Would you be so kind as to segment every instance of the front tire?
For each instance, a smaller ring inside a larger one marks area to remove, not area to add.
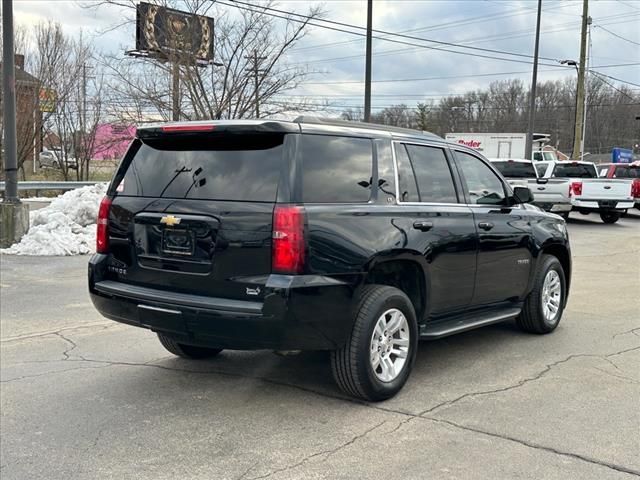
[[[621,216],[621,212],[602,212],[601,211],[600,216],[602,220],[605,224],[611,224],[615,223],[619,220]]]
[[[333,375],[338,386],[349,395],[371,401],[378,401],[390,398],[400,391],[406,382],[414,363],[418,344],[418,333],[415,310],[409,298],[400,290],[394,287],[378,285],[367,285],[361,291],[356,304],[354,325],[352,331],[343,348],[331,352],[331,362]]]
[[[210,348],[190,345],[179,343],[172,339],[172,338],[160,333],[157,333],[160,342],[165,349],[176,356],[189,359],[202,359],[211,358],[219,354],[223,349]]]
[[[563,267],[556,257],[549,255],[543,255],[535,279],[534,288],[526,299],[522,311],[516,320],[519,327],[526,332],[541,334],[551,333],[555,329],[561,320],[566,298],[566,282]]]

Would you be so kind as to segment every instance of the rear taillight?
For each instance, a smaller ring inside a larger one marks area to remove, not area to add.
[[[640,198],[640,179],[634,179],[632,183],[632,190],[631,190],[633,199],[634,198]]]
[[[108,227],[108,219],[112,201],[109,197],[105,196],[102,200],[99,207],[98,213],[96,237],[96,253],[108,253],[109,246]]]
[[[272,270],[274,273],[293,274],[302,273],[305,260],[305,242],[304,233],[305,213],[303,207],[297,206],[275,206],[273,217],[272,250]]]
[[[570,185],[570,196],[572,195],[577,196],[581,196],[582,194],[582,189],[583,183],[581,182],[572,182]]]

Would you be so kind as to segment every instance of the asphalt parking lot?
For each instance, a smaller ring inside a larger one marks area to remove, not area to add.
[[[553,335],[539,336],[520,333],[511,322],[429,343],[422,343],[413,374],[401,394],[389,401],[372,405],[344,398],[332,381],[326,353],[310,353],[281,358],[269,352],[224,352],[217,358],[202,362],[181,360],[167,353],[151,332],[110,322],[95,313],[86,291],[86,257],[44,258],[3,256],[1,260],[1,411],[0,476],[4,479],[312,479],[316,478],[491,479],[622,479],[640,476],[640,215],[628,216],[615,225],[604,225],[597,216],[573,214],[569,224],[573,252],[574,272],[570,301],[561,324]]]

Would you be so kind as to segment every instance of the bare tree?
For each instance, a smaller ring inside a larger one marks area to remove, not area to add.
[[[287,53],[307,34],[309,21],[319,17],[322,12],[316,8],[309,9],[306,21],[288,17],[280,19],[266,15],[259,7],[272,5],[267,2],[248,9],[239,10],[235,16],[228,15],[216,8],[215,2],[196,0],[181,3],[171,0],[154,3],[171,7],[186,6],[191,13],[215,16],[214,60],[219,66],[200,66],[188,55],[174,51],[168,55],[165,62],[112,55],[104,56],[103,63],[111,79],[105,87],[110,114],[125,122],[135,123],[146,120],[169,120],[172,112],[171,70],[175,64],[179,70],[180,96],[180,118],[189,120],[231,118],[239,119],[258,116],[262,117],[288,113],[318,110],[319,104],[303,98],[293,101],[286,97],[287,92],[297,88],[310,72],[303,66],[286,63]],[[132,6],[132,20],[134,3],[112,0],[87,5],[92,8],[102,8],[108,5]]]

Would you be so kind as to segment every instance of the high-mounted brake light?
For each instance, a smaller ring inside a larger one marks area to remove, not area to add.
[[[570,185],[570,189],[569,193],[571,197],[571,195],[580,196],[582,195],[582,191],[583,183],[581,182],[572,182]]]
[[[166,125],[161,127],[162,133],[179,133],[202,132],[207,132],[215,130],[215,125]]]
[[[305,257],[304,219],[305,215],[303,207],[297,206],[276,206],[274,210],[273,219],[272,246],[272,269],[273,273],[294,274],[302,273],[304,267]]]
[[[96,237],[96,253],[108,253],[109,249],[108,224],[108,219],[112,202],[112,201],[109,197],[105,196],[102,200],[99,207],[98,213]]]

